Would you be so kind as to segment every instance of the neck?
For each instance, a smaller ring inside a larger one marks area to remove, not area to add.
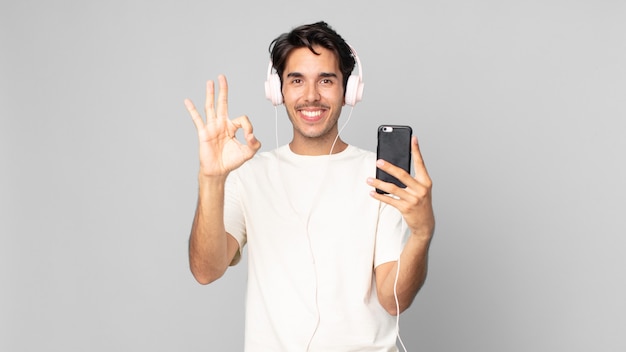
[[[292,152],[296,154],[314,156],[334,154],[342,152],[347,148],[348,144],[339,138],[335,141],[336,134],[330,138],[310,138],[302,136],[294,137],[289,145]],[[331,153],[331,148],[333,149]]]

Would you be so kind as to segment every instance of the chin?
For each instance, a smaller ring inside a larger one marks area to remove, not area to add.
[[[296,132],[304,137],[313,139],[322,138],[331,135],[333,129],[332,127],[324,128],[326,127],[322,128],[313,128],[297,129]]]

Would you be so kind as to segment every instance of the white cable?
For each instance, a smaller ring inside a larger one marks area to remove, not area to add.
[[[331,154],[332,156],[332,152],[337,141],[341,133],[345,127],[346,127],[350,120],[354,109],[354,106],[352,106],[349,113],[348,117],[343,125],[339,130],[336,137],[335,138],[329,152],[329,158]]]
[[[307,343],[305,351],[309,351],[320,324],[320,316],[318,294],[318,284],[319,280],[315,257],[309,232],[309,227],[311,215],[313,210],[313,206],[317,200],[317,195],[313,200],[307,214],[306,218],[301,217],[301,212],[297,211],[285,187],[286,183],[282,179],[283,174],[280,172],[281,160],[279,148],[278,127],[278,117],[277,108],[275,105],[275,138],[277,151],[276,152],[278,163],[279,172],[278,172],[285,195],[288,203],[294,213],[301,222],[304,227],[306,234],[308,246],[312,262],[313,262],[313,271],[315,280],[314,284],[315,290],[314,301],[316,309],[315,326],[308,342]],[[323,183],[324,179],[321,178],[319,188]],[[318,191],[316,195],[321,194]]]
[[[399,277],[400,271],[401,261],[399,256],[397,261],[397,265],[396,274],[394,282],[394,296],[396,307],[396,335],[399,342],[404,352],[408,352],[404,344],[400,335],[400,330],[399,326],[400,320],[400,308],[399,301],[397,293],[397,285]],[[405,223],[406,222],[402,221],[401,233],[404,234],[407,229],[405,229]],[[401,239],[402,242],[402,236]]]
[[[399,277],[401,260],[400,262],[400,256],[397,261],[397,268],[394,283],[394,296],[396,307],[396,336],[404,352],[408,352],[401,338],[399,330],[400,311],[400,307],[397,292],[397,285]],[[341,133],[350,121],[354,108],[352,105],[348,117],[343,125],[339,130],[331,146],[328,156],[332,155],[334,147],[339,138]],[[312,205],[306,220],[304,223],[307,233],[307,238],[309,243],[309,247],[314,263],[315,259],[308,231],[309,221],[313,207]],[[312,342],[320,322],[319,310],[317,310],[316,325],[313,333],[307,345],[306,351],[309,351]],[[279,149],[278,128],[278,115],[277,108],[275,105],[275,136],[276,148]],[[316,306],[318,306],[317,285],[316,283],[316,291],[315,300]],[[314,266],[316,281],[317,283],[317,272],[314,264]],[[290,204],[292,208],[295,212],[294,204]],[[280,156],[279,158],[279,166],[280,164]],[[404,232],[403,228],[402,232]],[[403,226],[404,228],[404,221]]]
[[[396,306],[396,331],[397,339],[405,352],[407,352],[407,350],[401,338],[399,329],[400,311],[400,307],[398,298],[397,293],[397,284],[399,276],[400,270],[400,258],[398,258],[396,275],[394,283],[394,295]]]
[[[277,106],[274,106],[275,112],[275,138],[276,146],[277,150],[279,148],[278,131],[278,117]]]
[[[318,301],[318,291],[317,287],[318,279],[318,275],[315,263],[315,258],[309,233],[309,224],[314,205],[318,198],[314,198],[305,221],[299,217],[302,220],[306,230],[310,253],[313,261],[314,272],[316,281],[315,286],[315,304],[317,308],[315,328],[309,340],[305,351],[309,351],[314,338],[319,327],[320,319],[320,315]],[[330,148],[328,156],[328,162],[326,168],[328,168],[334,148],[342,132],[350,121],[355,107],[353,105],[345,122],[339,130]],[[278,128],[278,116],[277,109],[275,106],[275,128],[276,148],[279,149]],[[394,285],[394,294],[396,302],[397,311],[399,312],[399,304],[396,291],[396,287],[399,274],[400,260],[398,260],[398,268]],[[399,335],[399,315],[398,313],[396,324],[397,336],[405,352],[407,351]],[[294,213],[298,213],[288,197],[287,198]],[[280,168],[280,157],[278,152],[277,154]],[[322,192],[317,192],[318,196]],[[281,176],[283,175],[279,172]]]
[[[320,321],[320,315],[318,302],[318,298],[317,281],[318,283],[317,271],[315,263],[315,258],[312,247],[311,240],[308,230],[311,215],[313,211],[314,204],[317,202],[317,197],[322,193],[317,191],[317,196],[314,198],[305,223],[310,252],[314,262],[314,269],[316,280],[315,303],[317,308],[316,315],[316,323],[315,328],[307,345],[306,351],[308,352],[318,329]],[[350,120],[354,107],[352,106],[348,117],[346,121],[338,132],[331,146],[328,156],[328,161],[326,165],[326,170],[328,170],[331,155],[333,154],[333,150],[335,145],[338,140],[341,133],[346,126]],[[322,184],[324,179],[322,178]],[[323,174],[326,175],[326,172]]]

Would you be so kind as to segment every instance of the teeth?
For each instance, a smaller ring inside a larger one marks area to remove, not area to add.
[[[317,117],[321,115],[321,111],[320,110],[314,111],[303,111],[305,110],[301,111],[303,115],[307,116],[308,117]]]

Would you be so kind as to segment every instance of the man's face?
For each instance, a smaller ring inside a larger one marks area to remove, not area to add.
[[[336,57],[333,52],[315,45],[314,50],[321,55],[314,54],[306,47],[293,50],[288,57],[282,79],[282,92],[286,109],[294,129],[294,139],[300,136],[310,138],[329,137],[329,133],[335,131],[330,137],[334,138],[336,134],[337,124],[344,101],[343,77]]]

